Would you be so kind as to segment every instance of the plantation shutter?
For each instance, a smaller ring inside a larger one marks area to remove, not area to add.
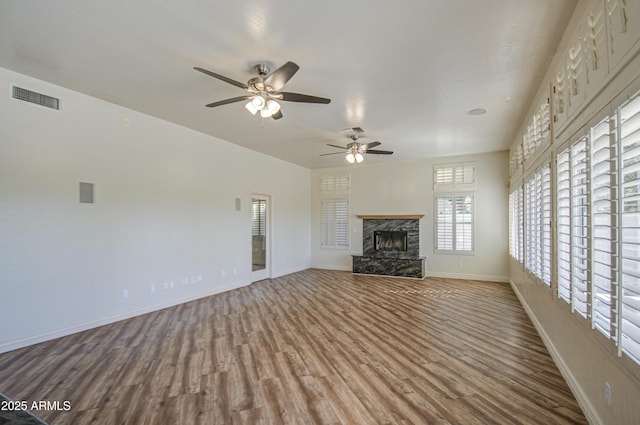
[[[588,227],[587,156],[587,138],[585,137],[575,142],[571,147],[571,204],[572,208],[571,215],[571,244],[572,248],[571,275],[571,303],[572,311],[576,311],[585,318],[587,317],[588,295]]]
[[[515,259],[522,263],[523,262],[522,255],[523,216],[522,209],[522,186],[520,186],[510,194],[510,212],[509,216],[510,222],[510,255]]]
[[[349,193],[350,189],[350,174],[327,174],[320,176],[320,189],[322,194],[344,194]]]
[[[454,165],[443,165],[435,167],[435,178],[434,180],[436,185],[449,184],[454,184]]]
[[[266,222],[266,200],[252,200],[252,236],[265,236]]]
[[[551,188],[550,165],[546,164],[536,171],[525,183],[525,223],[526,233],[525,266],[527,270],[542,280],[546,285],[550,285],[551,279]]]
[[[544,283],[549,286],[551,285],[551,217],[552,213],[551,208],[551,169],[549,163],[540,170],[541,196],[541,202],[539,212],[541,216],[540,224],[541,228],[541,278]]]
[[[456,251],[462,251],[473,252],[473,197],[469,194],[465,195],[455,195],[455,202],[456,207],[455,212],[455,220],[456,218],[455,233],[456,237],[455,242],[455,247]]]
[[[473,194],[448,194],[446,195],[439,195],[436,199],[436,251],[447,252],[473,252],[474,241],[473,240]]]
[[[335,211],[336,233],[335,243],[336,247],[349,248],[349,202],[345,199],[336,201]]]
[[[591,271],[592,293],[591,314],[593,327],[603,333],[608,338],[612,336],[612,287],[616,285],[615,275],[612,271],[614,267],[613,256],[614,231],[613,227],[612,204],[610,123],[608,118],[599,123],[590,130],[591,150],[591,205],[592,229],[591,236],[592,244]]]
[[[524,193],[525,199],[525,268],[535,274],[535,247],[536,243],[535,218],[535,206],[534,208],[535,200],[535,176],[526,181]]]
[[[518,248],[519,252],[518,259],[520,263],[524,263],[524,216],[523,199],[524,195],[522,186],[518,190]]]
[[[462,164],[455,167],[455,184],[474,184],[474,168],[473,164]]]
[[[620,237],[621,241],[620,314],[620,337],[619,345],[622,351],[631,357],[635,362],[640,363],[640,95],[621,107],[619,111],[619,142],[621,159],[620,163],[621,221]]]
[[[448,195],[446,196],[438,196],[436,200],[436,250],[443,251],[451,251],[454,249],[453,244],[453,239],[454,235],[453,230],[453,195]]]
[[[327,199],[322,201],[322,247],[349,248],[349,201],[346,199]]]
[[[509,194],[509,246],[510,256],[515,259],[519,259],[519,243],[518,239],[519,229],[518,230],[519,222],[519,210],[518,206],[519,194],[520,186]]]
[[[474,163],[463,163],[459,164],[442,164],[434,166],[434,187],[436,190],[449,189],[471,189],[475,184],[475,167]]]
[[[557,260],[558,297],[569,303],[571,302],[571,193],[570,156],[569,147],[558,154],[556,159],[557,175],[557,221],[556,225],[557,235]]]

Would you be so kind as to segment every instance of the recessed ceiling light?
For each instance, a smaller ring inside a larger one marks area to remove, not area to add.
[[[467,112],[469,115],[473,115],[475,116],[484,114],[488,111],[486,109],[480,108],[475,108],[477,109],[473,109]]]

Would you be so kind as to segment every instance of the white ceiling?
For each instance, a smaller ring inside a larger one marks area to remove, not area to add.
[[[578,0],[326,0],[322,1],[280,0],[226,1],[184,0],[94,0],[1,0],[0,5],[0,66],[164,119],[309,168],[319,168],[346,164],[343,155],[319,156],[334,151],[326,143],[345,145],[349,141],[339,130],[358,125],[367,131],[362,142],[381,141],[379,149],[396,151],[393,156],[367,155],[365,161],[376,162],[490,152],[509,149]],[[250,115],[241,102],[208,109],[206,103],[243,95],[243,90],[193,70],[196,65],[245,83],[253,76],[251,65],[264,60],[275,68],[290,60],[301,66],[284,90],[331,98],[329,105],[282,102],[283,119],[277,121]],[[466,113],[475,107],[489,110],[485,115],[471,116]]]

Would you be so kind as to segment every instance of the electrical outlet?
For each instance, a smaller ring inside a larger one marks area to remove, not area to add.
[[[123,292],[123,298],[126,298],[124,299],[128,298],[128,289],[124,289]]]
[[[607,382],[605,382],[605,398],[607,405],[611,405],[611,387],[609,383]]]

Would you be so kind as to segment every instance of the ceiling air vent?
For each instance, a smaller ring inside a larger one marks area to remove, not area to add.
[[[15,99],[24,101],[32,103],[56,110],[59,110],[59,99],[46,95],[39,93],[26,89],[15,86],[13,86],[13,90],[12,97]]]

